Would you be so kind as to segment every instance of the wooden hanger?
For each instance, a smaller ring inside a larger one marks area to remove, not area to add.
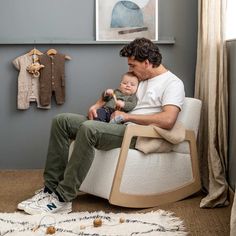
[[[53,49],[49,49],[47,52],[47,55],[56,55],[57,54],[57,50],[52,48]],[[72,58],[70,56],[66,55],[65,54],[65,59],[71,60]]]
[[[34,48],[29,52],[28,53],[29,56],[36,55],[42,55],[43,53],[37,49],[35,48]]]
[[[52,48],[53,49],[49,49],[47,52],[47,55],[56,55],[57,54],[57,50],[56,50]]]
[[[72,59],[70,56],[66,55],[65,54],[65,59],[70,60]]]

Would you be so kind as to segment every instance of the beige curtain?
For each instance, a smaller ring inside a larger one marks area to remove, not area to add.
[[[197,59],[195,83],[195,97],[201,99],[203,103],[203,107],[199,135],[198,139],[199,147],[198,147],[200,162],[200,168],[202,179],[203,189],[207,192],[207,196],[201,200],[200,207],[206,208],[207,207],[228,206],[228,185],[226,180],[227,158],[227,139],[228,135],[227,131],[228,121],[228,100],[227,79],[225,66],[226,60],[226,51],[224,45],[224,27],[226,4],[226,0],[219,0],[215,1],[211,0],[198,0],[198,38]]]

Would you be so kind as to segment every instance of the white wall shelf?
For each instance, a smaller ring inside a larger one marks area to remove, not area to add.
[[[0,45],[19,45],[28,44],[32,45],[45,44],[59,44],[66,45],[64,44],[73,45],[111,45],[109,44],[116,45],[121,45],[129,43],[131,41],[102,41],[88,40],[76,39],[72,40],[64,39],[41,39],[37,40],[31,39],[6,39],[0,38]],[[169,38],[167,39],[161,39],[153,42],[157,44],[175,44],[175,39],[173,38]]]

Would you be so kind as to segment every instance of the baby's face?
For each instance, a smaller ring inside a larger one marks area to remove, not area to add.
[[[119,88],[121,92],[127,95],[131,95],[135,93],[137,91],[138,85],[138,80],[137,78],[132,76],[124,75],[120,84],[120,87]]]

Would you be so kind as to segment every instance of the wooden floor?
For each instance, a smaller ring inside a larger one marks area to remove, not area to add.
[[[110,205],[108,201],[104,199],[87,194],[81,194],[73,203],[73,211],[96,211],[115,212],[113,213],[122,212],[143,212],[154,211],[158,209],[161,209],[173,212],[183,220],[189,234],[195,236],[206,236],[210,235],[215,236],[228,236],[230,229],[230,217],[231,205],[223,208],[207,209],[203,209],[199,208],[200,201],[203,196],[202,192],[183,200],[175,203],[167,204],[155,208],[145,209],[132,209],[119,207]],[[31,196],[35,190],[41,188],[43,184],[42,174],[42,170],[26,170],[22,171],[0,171],[0,212],[15,212],[16,210],[17,203]]]

